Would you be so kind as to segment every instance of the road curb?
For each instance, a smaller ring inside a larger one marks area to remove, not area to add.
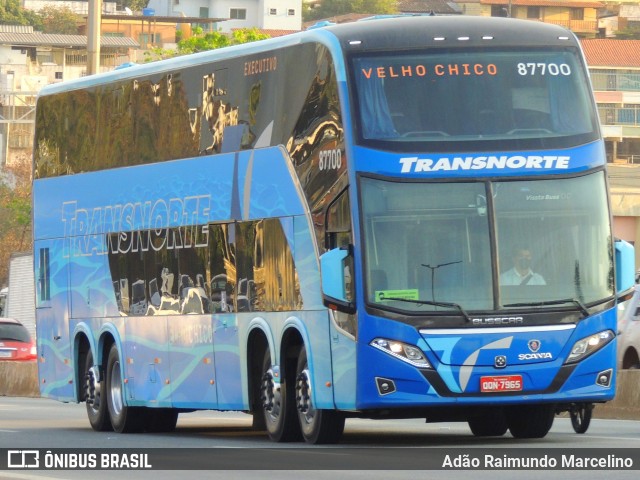
[[[24,362],[0,361],[0,396],[33,397],[40,397],[38,381],[38,370],[36,362]]]
[[[620,370],[617,375],[616,396],[612,401],[603,404],[597,404],[593,412],[593,416],[597,418],[615,419],[640,420],[640,370]]]

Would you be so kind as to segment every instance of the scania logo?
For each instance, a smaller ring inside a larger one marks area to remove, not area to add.
[[[550,352],[537,352],[535,353],[527,353],[519,354],[518,356],[518,360],[543,360],[548,359],[550,360],[554,358]]]
[[[541,342],[538,340],[533,339],[528,342],[528,344],[529,350],[533,353],[534,353],[538,352],[541,346]]]
[[[507,359],[505,355],[497,355],[494,360],[494,364],[495,368],[505,368],[507,365]]]

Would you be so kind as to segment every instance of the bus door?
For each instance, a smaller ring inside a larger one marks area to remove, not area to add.
[[[176,233],[181,236],[180,241],[181,248],[175,250],[173,256],[178,263],[175,285],[171,291],[173,295],[173,308],[179,314],[168,316],[168,334],[172,389],[172,406],[179,408],[200,408],[215,409],[218,405],[217,382],[214,358],[212,315],[219,304],[219,300],[215,299],[212,292],[217,286],[218,279],[210,280],[210,258],[212,250],[212,235],[220,236],[214,225],[196,225],[179,229]],[[168,288],[162,287],[163,292]]]
[[[68,289],[69,274],[68,250],[66,255],[55,255],[55,253],[64,251],[63,244],[64,240],[56,239],[35,241],[34,256],[34,265],[36,297],[36,332],[38,351],[39,373],[39,381],[42,396],[62,400],[75,400],[74,390],[73,363],[71,359],[69,329],[69,310],[67,297],[64,293]]]

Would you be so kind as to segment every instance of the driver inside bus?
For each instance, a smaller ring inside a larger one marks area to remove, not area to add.
[[[500,275],[500,284],[509,286],[516,285],[547,285],[544,279],[540,274],[536,273],[531,269],[532,255],[530,249],[523,246],[514,248],[512,258],[514,267]]]

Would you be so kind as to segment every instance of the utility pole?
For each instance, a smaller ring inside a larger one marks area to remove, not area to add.
[[[102,0],[89,0],[88,11],[88,25],[87,66],[87,75],[99,73],[100,57],[100,34],[101,20]]]

